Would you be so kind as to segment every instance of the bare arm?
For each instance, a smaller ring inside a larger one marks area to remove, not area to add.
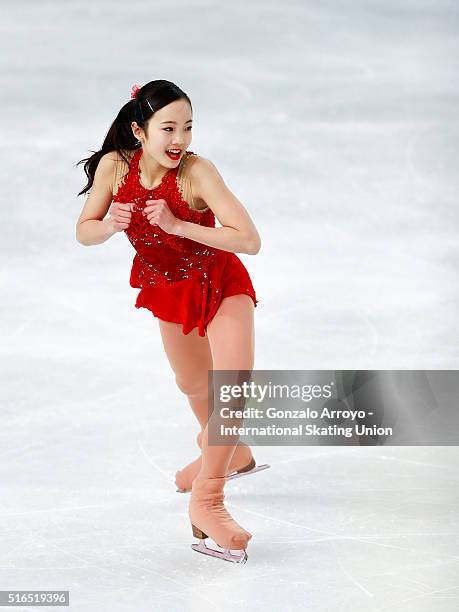
[[[193,193],[202,199],[215,215],[222,227],[212,228],[178,219],[174,233],[209,246],[236,253],[258,254],[261,246],[261,240],[256,228],[246,209],[226,185],[218,170],[211,161],[199,156],[193,164],[190,171],[190,177]]]
[[[113,154],[106,154],[100,160],[96,170],[92,187],[76,225],[76,240],[82,244],[88,246],[100,244],[106,241],[116,233],[125,229],[120,225],[118,226],[111,217],[105,218],[113,198],[112,188],[113,184],[113,174],[116,161],[113,157]],[[131,214],[129,205],[119,204],[115,204],[120,210],[116,213],[125,218],[126,227],[128,227]]]

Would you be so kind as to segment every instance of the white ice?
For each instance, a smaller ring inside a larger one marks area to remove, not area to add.
[[[175,493],[174,472],[196,456],[197,425],[165,357],[156,320],[148,311],[133,308],[137,291],[128,286],[133,250],[123,233],[96,247],[84,247],[75,241],[75,224],[85,199],[76,195],[86,182],[78,160],[99,149],[110,124],[129,97],[131,85],[162,77],[174,81],[192,97],[195,134],[190,149],[212,160],[259,227],[263,247],[256,257],[238,254],[251,275],[260,302],[256,310],[256,369],[458,369],[458,321],[458,4],[451,0],[253,1],[180,1],[22,1],[3,7],[1,25],[3,191],[2,220],[2,396],[0,430],[0,590],[69,589],[72,612],[176,611],[451,612],[458,609],[458,447],[256,447],[255,457],[273,468],[227,484],[227,508],[253,535],[247,565],[236,566],[196,554],[187,513],[188,496]]]

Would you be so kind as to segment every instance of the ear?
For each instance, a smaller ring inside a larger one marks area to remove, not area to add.
[[[142,127],[141,129],[135,121],[131,123],[131,128],[134,135],[138,140],[140,140],[140,136],[143,136],[143,132]]]

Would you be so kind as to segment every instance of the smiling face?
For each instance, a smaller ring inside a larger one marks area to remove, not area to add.
[[[132,127],[134,134],[142,143],[144,151],[161,165],[170,168],[178,165],[192,139],[192,110],[187,100],[181,99],[175,101],[156,111],[148,121],[145,127],[146,133],[133,122]],[[180,153],[176,155],[168,154],[167,150],[180,149]]]

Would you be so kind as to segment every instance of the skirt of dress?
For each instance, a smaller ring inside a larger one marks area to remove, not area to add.
[[[165,285],[153,284],[144,281],[142,277],[142,265],[140,258],[136,255],[133,262],[130,279],[130,285],[134,288],[141,288],[135,303],[135,308],[145,308],[151,311],[156,318],[167,321],[182,324],[182,331],[186,335],[196,327],[200,336],[205,336],[207,327],[217,311],[222,300],[226,297],[245,293],[251,297],[256,308],[258,301],[250,277],[244,265],[234,253],[223,250],[209,268],[206,276],[188,278]]]

